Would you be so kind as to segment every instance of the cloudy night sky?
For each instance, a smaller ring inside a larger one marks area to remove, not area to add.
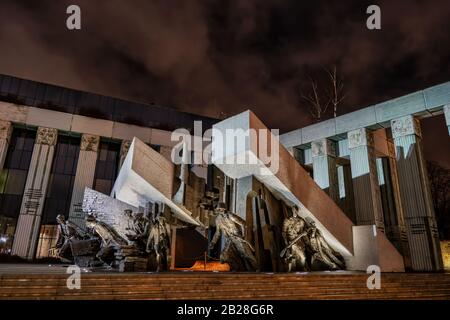
[[[404,0],[367,2],[358,0],[340,1],[259,0],[221,1],[121,1],[117,0],[99,1],[32,1],[0,0],[0,73],[136,101],[162,104],[184,111],[215,117],[224,114],[229,116],[250,108],[271,128],[278,128],[284,132],[313,123],[305,101],[301,96],[311,77],[320,79],[325,69],[335,65],[344,83],[346,97],[338,111],[338,115],[450,80],[450,4],[449,0],[412,2]],[[443,116],[423,121],[426,157],[450,168],[450,141]],[[66,7],[74,3],[81,7],[82,30],[72,32],[66,28]],[[366,28],[366,9],[371,3],[381,6],[382,30],[371,31]],[[326,117],[332,117],[331,108]]]

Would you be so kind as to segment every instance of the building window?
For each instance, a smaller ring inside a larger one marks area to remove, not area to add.
[[[80,137],[71,137],[59,134],[54,155],[47,192],[42,214],[41,226],[37,251],[36,257],[41,258],[51,256],[51,249],[54,247],[56,239],[56,216],[61,213],[67,217],[69,216],[70,206],[80,147]]]
[[[20,211],[22,199],[34,144],[36,132],[31,130],[14,128],[7,153],[3,169],[0,173],[0,254],[9,254],[11,251],[16,225]]]
[[[120,143],[113,141],[101,140],[97,159],[93,186],[94,190],[98,191],[107,195],[109,195],[112,189],[117,173],[120,154]]]

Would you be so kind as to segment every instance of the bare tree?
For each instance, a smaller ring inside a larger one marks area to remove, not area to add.
[[[326,112],[331,101],[325,97],[325,101],[320,97],[321,95],[318,90],[318,86],[316,81],[312,78],[310,79],[311,85],[311,90],[306,94],[302,94],[302,98],[308,102],[309,106],[309,111],[311,115],[315,121],[320,122],[323,116]]]
[[[329,93],[329,98],[330,96],[331,103],[333,106],[333,113],[334,117],[337,117],[337,109],[339,105],[345,97],[344,89],[344,85],[342,80],[341,78],[337,76],[336,66],[333,66],[332,70],[327,70],[327,72],[330,78],[331,84],[331,89]]]
[[[337,117],[337,113],[338,107],[345,98],[343,81],[338,75],[336,65],[331,69],[324,69],[328,75],[329,83],[326,84],[319,87],[317,81],[310,77],[310,87],[306,94],[302,92],[301,96],[308,104],[309,108],[308,110],[315,121],[320,122],[331,104],[333,107],[333,113],[334,117]]]

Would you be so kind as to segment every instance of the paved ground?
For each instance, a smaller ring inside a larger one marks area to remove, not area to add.
[[[0,275],[6,274],[4,275],[37,274],[66,274],[67,267],[69,267],[69,264],[22,264],[0,263]],[[103,268],[81,268],[82,272],[99,274],[102,273],[106,273],[110,274],[114,273],[123,274],[113,269]],[[294,273],[299,275],[304,274],[359,274],[363,272],[347,271],[336,271],[332,272],[328,271],[323,271],[321,272],[300,272]],[[192,273],[192,271],[184,270],[186,271],[182,271],[164,272],[167,273],[173,274],[184,273]],[[144,272],[138,274],[156,274],[153,272]],[[274,274],[270,272],[266,273],[262,272],[261,274]],[[198,273],[204,273],[202,272],[195,272]],[[212,272],[205,272],[208,273],[214,273]]]

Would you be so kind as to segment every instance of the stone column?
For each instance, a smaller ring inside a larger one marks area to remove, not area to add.
[[[395,146],[392,140],[387,140],[388,148],[388,161],[387,165],[390,173],[390,184],[394,202],[396,215],[395,214],[396,222],[396,226],[392,225],[390,231],[387,231],[387,235],[396,247],[403,256],[404,258],[405,268],[411,268],[410,250],[408,241],[407,232],[404,216],[404,209],[401,198],[397,164],[396,159]]]
[[[12,128],[12,123],[8,121],[4,121],[0,120],[0,170],[4,168],[3,167],[6,156],[8,149],[11,136],[13,127]]]
[[[372,133],[364,128],[348,132],[348,145],[350,156],[351,171],[352,175],[355,204],[356,225],[376,225],[377,228],[384,231],[384,225],[380,191],[378,183],[378,179],[376,167],[376,158],[374,148]]]
[[[55,128],[39,127],[37,133],[35,144],[33,150],[31,161],[28,173],[21,207],[16,229],[12,251],[12,255],[17,255],[24,258],[33,259],[35,254],[40,228],[41,216],[45,199],[46,192],[48,185],[58,132]]]
[[[391,120],[391,128],[396,150],[396,154],[398,173],[398,177],[402,202],[404,210],[404,217],[407,229],[411,258],[412,269],[418,271],[434,271],[443,269],[443,264],[437,227],[432,200],[423,151],[421,133],[419,120],[410,115]]]
[[[85,187],[92,188],[93,184],[99,144],[100,138],[99,136],[87,134],[83,134],[81,138],[80,149],[77,165],[76,173],[74,182],[69,215],[69,220],[73,222],[82,228],[85,227],[84,217],[85,218],[82,208]]]
[[[124,162],[131,144],[133,142],[130,140],[123,140],[121,144],[120,153],[119,164],[118,169],[120,172],[120,169]]]
[[[450,136],[450,105],[445,105],[443,109],[444,110],[445,118],[448,129],[449,134]]]
[[[339,204],[339,189],[338,176],[336,162],[336,152],[334,142],[328,139],[320,139],[322,140],[315,141],[311,143],[313,170],[313,177],[315,182],[324,190],[328,193],[335,203]]]

